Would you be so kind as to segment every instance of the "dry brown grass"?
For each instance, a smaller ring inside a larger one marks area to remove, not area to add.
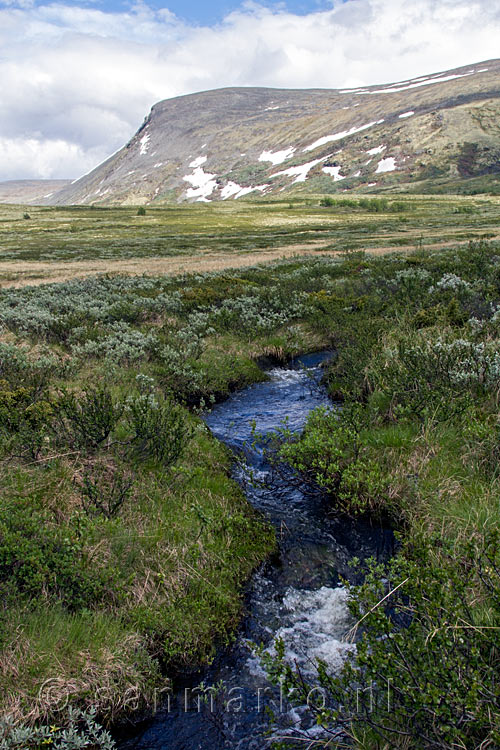
[[[0,288],[16,288],[47,283],[54,283],[103,274],[146,275],[177,275],[185,273],[199,273],[249,267],[257,264],[300,257],[338,256],[342,251],[332,250],[326,241],[304,244],[300,244],[233,254],[207,252],[194,256],[139,258],[132,258],[121,260],[106,260],[102,259],[79,261],[0,261]],[[409,252],[415,250],[415,243],[402,246],[390,246],[366,247],[365,251],[376,256],[387,254],[393,252]],[[438,249],[454,245],[465,245],[468,241],[450,241],[425,244],[426,249]]]
[[[100,648],[96,654],[84,649],[74,654],[70,664],[59,661],[53,664],[53,676],[36,684],[27,678],[27,673],[36,667],[36,662],[46,660],[51,654],[36,653],[26,635],[20,631],[17,641],[0,655],[0,672],[4,679],[11,681],[12,690],[7,690],[0,698],[2,713],[11,717],[16,721],[32,725],[39,722],[54,721],[57,716],[65,711],[70,700],[73,705],[77,703],[84,708],[95,707],[101,715],[111,721],[118,716],[137,710],[140,706],[150,705],[154,699],[154,693],[145,693],[141,675],[130,668],[135,658],[129,656],[144,649],[144,640],[134,633],[123,639],[119,650]]]

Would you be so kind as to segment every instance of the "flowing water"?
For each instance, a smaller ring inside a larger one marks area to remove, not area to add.
[[[293,476],[272,470],[261,447],[256,446],[252,427],[261,436],[276,429],[285,418],[290,429],[299,432],[311,410],[319,406],[332,406],[320,384],[322,362],[326,354],[304,356],[289,367],[271,370],[269,381],[249,387],[216,406],[205,420],[215,436],[244,458],[235,466],[235,476],[245,489],[249,501],[273,523],[279,538],[279,554],[254,575],[248,591],[245,617],[234,644],[219,653],[213,665],[202,674],[185,678],[168,702],[164,702],[153,718],[130,731],[119,742],[120,750],[260,750],[268,747],[273,731],[281,735],[300,730],[311,740],[319,730],[312,725],[305,707],[294,705],[276,689],[272,690],[250,643],[259,643],[272,652],[275,637],[283,637],[287,659],[298,666],[314,687],[314,662],[319,658],[326,662],[332,671],[338,671],[350,645],[341,639],[351,626],[344,589],[340,584],[340,576],[354,581],[356,574],[348,563],[354,557],[386,557],[392,552],[392,536],[389,530],[328,515],[328,503],[322,494],[304,490]],[[276,723],[270,735],[269,708],[275,713]],[[196,689],[201,681],[208,689],[204,694]],[[212,686],[218,686],[218,697],[214,697]]]

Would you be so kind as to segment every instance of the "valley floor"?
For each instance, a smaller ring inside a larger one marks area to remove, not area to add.
[[[257,263],[306,254],[333,254],[360,249],[373,253],[413,250],[421,247],[436,248],[452,243],[466,243],[472,240],[493,239],[500,237],[500,196],[420,196],[391,194],[386,196],[289,197],[285,200],[223,202],[148,208],[145,216],[137,216],[137,209],[79,206],[55,208],[0,205],[0,287],[10,287],[61,281],[102,273],[149,274],[173,274],[247,267]]]

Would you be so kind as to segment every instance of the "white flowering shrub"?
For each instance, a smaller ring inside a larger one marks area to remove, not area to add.
[[[73,344],[72,353],[77,356],[84,357],[103,357],[117,363],[131,363],[143,359],[150,354],[157,344],[157,339],[154,333],[143,333],[139,330],[132,328],[127,322],[117,321],[108,326],[107,331],[102,338],[95,340],[89,340],[82,344]]]
[[[434,286],[430,287],[429,292],[431,293],[449,291],[458,294],[471,291],[471,285],[454,273],[445,273],[441,278]]]
[[[88,325],[94,322],[111,323],[115,321],[138,323],[155,315],[177,313],[182,309],[181,292],[172,288],[174,280],[163,277],[157,278],[139,277],[98,277],[55,284],[0,291],[0,324],[15,332],[49,338],[65,339],[68,332],[77,325]]]
[[[276,292],[276,297],[271,289],[269,294],[265,300],[263,295],[248,295],[226,300],[220,307],[211,314],[210,319],[213,326],[219,330],[228,330],[235,329],[251,335],[271,331],[283,325],[304,315],[306,308],[307,295],[294,293],[287,300],[283,300],[282,296]]]
[[[445,415],[460,407],[460,399],[471,399],[476,395],[500,391],[500,341],[475,341],[448,333],[437,336],[432,333],[420,331],[394,341],[389,341],[378,355],[372,359],[367,371],[372,391],[381,391],[391,398],[391,409],[402,408],[419,415],[434,409],[437,414]]]
[[[398,286],[410,289],[422,286],[427,283],[428,283],[431,278],[431,274],[426,270],[422,268],[417,268],[411,267],[402,269],[396,272],[393,279]]]

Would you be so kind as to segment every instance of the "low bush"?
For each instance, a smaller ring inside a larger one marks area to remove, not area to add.
[[[84,468],[81,478],[76,479],[76,483],[80,491],[84,510],[90,516],[102,515],[109,519],[117,516],[126,500],[130,497],[134,483],[134,476],[130,471],[107,462],[102,461],[98,463],[92,463]]]
[[[330,674],[325,663],[318,662],[318,680],[314,688],[323,692],[318,705],[307,703],[328,737],[332,732],[344,730],[358,748],[397,750],[408,747],[418,750],[453,750],[457,748],[494,748],[500,744],[500,686],[498,680],[500,660],[496,634],[500,625],[500,554],[498,532],[457,546],[448,545],[441,536],[427,538],[417,537],[405,545],[405,554],[396,556],[387,566],[373,562],[362,586],[349,587],[349,606],[356,625],[351,634],[361,633],[356,650],[351,652],[340,675]],[[293,690],[298,704],[305,702],[310,690],[302,675],[286,662],[281,647],[277,659],[265,658],[272,678],[284,680],[284,690]]]
[[[432,328],[416,332],[400,332],[396,338],[389,337],[380,351],[376,354],[365,372],[372,391],[381,391],[391,398],[391,416],[396,413],[442,419],[463,411],[478,396],[497,392],[500,387],[500,355],[496,342],[476,342],[445,329],[440,329],[439,335]]]
[[[129,400],[127,404],[130,424],[133,435],[130,442],[131,449],[136,458],[145,459],[152,459],[167,467],[171,465],[179,458],[192,435],[192,431],[185,412],[181,407],[169,399],[159,398],[152,394],[148,395],[144,394]]]
[[[42,508],[38,508],[30,495],[22,498],[5,499],[0,507],[0,590],[6,602],[15,601],[20,597],[31,600],[58,600],[67,610],[76,611],[91,606],[102,599],[112,585],[113,571],[104,568],[97,570],[91,565],[87,543],[82,533],[85,525],[77,515],[66,523],[55,524],[49,513]],[[117,587],[114,595],[118,595]]]
[[[21,456],[27,454],[30,459],[37,459],[43,446],[48,442],[53,431],[54,406],[48,395],[46,400],[40,399],[36,400],[34,390],[22,387],[11,389],[7,381],[0,381],[0,438],[4,451],[8,454],[16,453]]]
[[[285,441],[278,451],[278,457],[300,473],[301,478],[325,490],[332,499],[336,509],[354,515],[370,512],[373,516],[382,511],[388,514],[387,491],[387,478],[379,461],[372,457],[365,439],[369,417],[366,409],[351,406],[338,410],[321,408],[312,412],[308,418],[303,432],[298,440],[293,438],[285,428],[280,435]]]
[[[104,385],[88,388],[80,394],[70,391],[62,393],[59,405],[64,419],[64,425],[70,443],[85,450],[95,451],[99,446],[109,439],[113,431],[116,427],[124,411],[124,404],[113,397],[111,391]]]
[[[76,709],[70,708],[63,728],[55,725],[40,725],[36,727],[17,725],[7,717],[0,719],[0,750],[39,750],[46,747],[62,750],[79,750],[85,748],[89,750],[113,750],[116,746],[109,732],[97,723],[95,713],[91,710],[87,712]]]

